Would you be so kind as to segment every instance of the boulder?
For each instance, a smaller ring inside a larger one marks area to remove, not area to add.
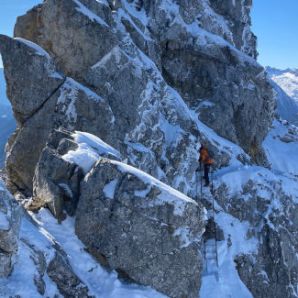
[[[50,140],[42,152],[40,159],[36,168],[33,184],[33,197],[26,209],[37,210],[42,207],[47,206],[55,217],[60,221],[65,218],[64,209],[69,215],[73,216],[76,209],[80,191],[80,182],[84,175],[82,169],[76,165],[67,161],[62,158],[62,155],[68,152],[69,150],[77,148],[77,144],[71,141],[71,136],[65,132],[59,131],[55,131],[50,135]]]
[[[100,146],[104,143],[98,138],[90,134],[85,134],[81,132],[72,133],[68,131],[59,129],[61,130],[54,130],[50,135],[46,146],[43,150],[37,164],[33,181],[33,198],[26,204],[26,208],[33,211],[36,211],[43,207],[48,207],[54,216],[60,222],[66,218],[65,211],[69,216],[74,216],[80,195],[80,184],[85,175],[99,158],[99,155],[115,158],[120,155],[113,147],[111,152],[103,152]]]
[[[199,251],[205,224],[205,209],[198,203],[141,171],[117,161],[102,158],[85,178],[81,185],[81,194],[77,210],[75,226],[77,235],[86,246],[87,250],[96,257],[103,264],[115,270],[124,278],[141,284],[150,286],[171,297],[198,297],[198,291],[200,287],[200,277],[202,266],[202,260]]]

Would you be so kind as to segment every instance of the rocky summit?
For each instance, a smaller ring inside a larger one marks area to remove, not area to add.
[[[297,214],[298,190],[297,171],[298,129],[295,125],[294,113],[286,122],[281,118],[287,111],[276,113],[276,106],[281,112],[281,97],[277,98],[264,68],[257,63],[256,37],[250,29],[252,0],[190,0],[186,1],[162,0],[45,0],[17,19],[13,38],[0,34],[0,50],[3,60],[7,89],[17,126],[6,147],[5,170],[2,175],[6,185],[0,186],[0,259],[0,297],[166,297],[180,298],[207,297],[266,297],[289,298],[298,297],[298,221]],[[202,144],[207,146],[214,162],[210,175],[210,187],[203,187],[199,162],[199,149]]]

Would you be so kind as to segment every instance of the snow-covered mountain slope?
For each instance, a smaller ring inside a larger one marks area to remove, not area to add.
[[[268,67],[266,69],[271,79],[279,85],[286,93],[289,96],[295,100],[298,101],[298,70],[296,69],[292,69],[280,70]]]
[[[273,87],[276,92],[277,106],[277,112],[281,118],[287,120],[296,125],[298,125],[298,71],[290,69],[282,70],[275,69],[273,68],[267,67],[266,70],[269,77],[271,81]]]

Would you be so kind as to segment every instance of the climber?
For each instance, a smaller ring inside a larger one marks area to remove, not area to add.
[[[214,161],[213,160],[210,156],[207,147],[203,143],[200,148],[200,156],[199,160],[200,164],[200,170],[202,167],[202,163],[204,167],[204,175],[205,185],[203,186],[209,186],[210,181],[209,180],[209,174],[210,168]]]

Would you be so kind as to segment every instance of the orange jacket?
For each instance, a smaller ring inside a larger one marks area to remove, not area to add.
[[[204,147],[201,147],[200,152],[200,157],[199,161],[203,163],[204,164],[210,165],[213,164],[213,160],[210,157],[208,151],[208,149]]]

